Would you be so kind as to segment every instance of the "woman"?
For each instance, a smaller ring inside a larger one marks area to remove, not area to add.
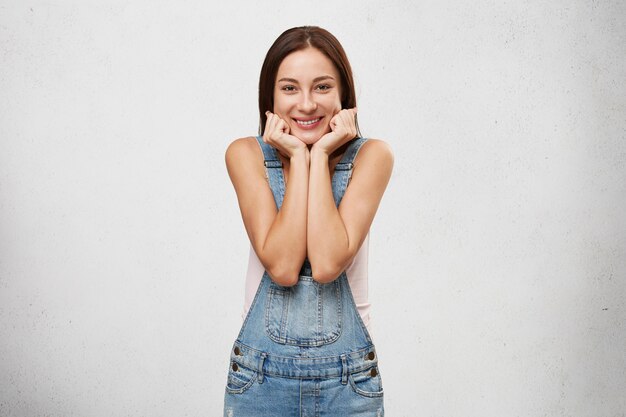
[[[368,319],[367,286],[367,238],[370,226],[390,177],[393,163],[392,151],[384,141],[360,138],[356,117],[356,100],[351,68],[342,47],[332,34],[318,27],[300,27],[287,30],[276,40],[268,52],[262,67],[259,86],[260,136],[235,140],[227,149],[226,162],[251,244],[244,323],[232,349],[223,416],[383,416],[383,394],[376,353],[366,325]]]

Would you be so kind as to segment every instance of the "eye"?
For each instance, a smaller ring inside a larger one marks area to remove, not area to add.
[[[292,85],[285,85],[281,87],[281,90],[287,92],[294,92],[296,89],[296,87]]]
[[[332,86],[328,84],[321,84],[316,87],[319,91],[327,91],[332,88]]]

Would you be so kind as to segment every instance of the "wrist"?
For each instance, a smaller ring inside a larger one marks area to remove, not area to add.
[[[319,146],[316,146],[316,144],[311,148],[310,153],[312,157],[318,158],[322,157],[323,158],[329,158],[330,152],[326,149]]]
[[[299,160],[304,160],[308,162],[310,158],[310,153],[309,149],[305,146],[293,151],[293,152],[290,157],[290,162],[294,163],[292,162]]]

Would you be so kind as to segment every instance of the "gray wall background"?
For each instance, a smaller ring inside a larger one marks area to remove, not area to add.
[[[230,348],[240,326],[248,243],[222,157],[230,140],[257,132],[256,91],[261,62],[272,41],[287,27],[315,23],[332,31],[344,44],[356,74],[361,128],[367,136],[386,139],[396,152],[395,172],[371,230],[370,279],[374,334],[379,353],[389,416],[624,416],[626,411],[626,287],[626,179],[626,3],[619,1],[413,2],[245,2],[79,1],[0,1],[0,416],[220,416]]]

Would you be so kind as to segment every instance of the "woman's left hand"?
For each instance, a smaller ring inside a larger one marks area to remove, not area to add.
[[[330,124],[331,131],[320,138],[313,146],[311,151],[315,150],[322,151],[329,155],[345,143],[356,137],[357,133],[355,116],[356,116],[357,111],[356,107],[351,109],[344,109],[340,111],[331,119]]]

